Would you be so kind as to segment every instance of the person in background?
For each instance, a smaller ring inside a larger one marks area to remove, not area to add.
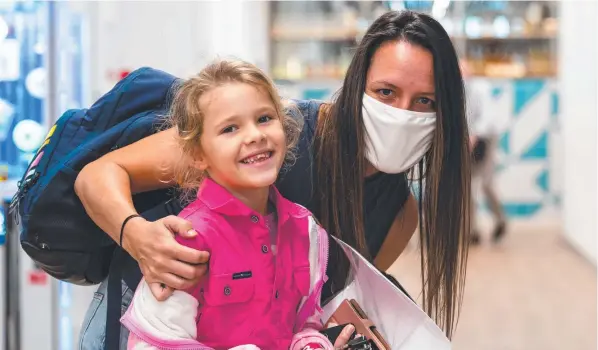
[[[492,240],[496,243],[501,240],[506,231],[506,218],[499,199],[495,191],[494,176],[496,161],[496,150],[498,137],[496,127],[494,122],[491,118],[491,114],[483,110],[483,98],[478,90],[477,91],[465,80],[466,103],[467,107],[468,121],[470,129],[470,145],[472,152],[472,163],[471,167],[472,179],[472,197],[471,212],[470,216],[472,224],[471,236],[470,240],[472,244],[479,244],[481,239],[476,223],[476,193],[475,189],[481,188],[483,194],[487,201],[490,210],[493,216],[495,225],[492,234]],[[465,78],[471,77],[471,72],[466,61],[462,59],[461,64],[462,73]]]

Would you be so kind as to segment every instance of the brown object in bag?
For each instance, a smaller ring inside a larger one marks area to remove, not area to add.
[[[365,313],[354,299],[349,300],[345,299],[339,306],[327,322],[324,328],[327,328],[330,323],[334,323],[338,325],[351,324],[355,327],[356,332],[364,336],[373,342],[379,350],[392,350],[381,334],[376,329],[374,324],[370,321]]]

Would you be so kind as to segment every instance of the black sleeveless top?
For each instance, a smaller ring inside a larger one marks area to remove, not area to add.
[[[405,173],[395,174],[388,174],[380,172],[366,178],[364,182],[364,222],[366,243],[371,256],[375,257],[379,252],[392,224],[408,198],[410,193]],[[313,182],[315,169],[314,164],[314,151],[312,145],[319,108],[322,102],[312,101],[295,101],[302,115],[297,117],[303,125],[297,149],[297,159],[293,166],[283,170],[276,184],[277,188],[284,197],[305,207],[317,215],[313,198],[315,191]],[[329,295],[326,295],[329,288],[324,288],[322,300],[326,300]]]

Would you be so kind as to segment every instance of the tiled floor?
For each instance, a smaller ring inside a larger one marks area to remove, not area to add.
[[[597,289],[596,268],[573,251],[559,235],[558,229],[512,224],[505,241],[496,246],[486,243],[479,247],[471,249],[462,312],[453,342],[453,350],[595,350],[597,346]],[[390,269],[414,296],[419,295],[419,257],[416,249],[411,247]]]

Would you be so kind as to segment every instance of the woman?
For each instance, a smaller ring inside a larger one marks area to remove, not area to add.
[[[469,226],[469,151],[463,85],[456,52],[447,34],[437,21],[426,15],[405,11],[385,13],[371,25],[356,50],[342,87],[334,101],[319,108],[312,147],[299,148],[299,158],[313,160],[313,191],[305,197],[304,177],[293,173],[294,165],[277,186],[284,196],[308,207],[328,231],[373,259],[378,268],[385,270],[395,261],[411,237],[417,222],[415,204],[406,180],[406,172],[415,169],[422,182],[419,208],[422,278],[424,283],[423,300],[424,308],[450,338],[453,332],[464,280]],[[176,130],[169,129],[113,152],[86,166],[77,179],[76,190],[91,218],[118,243],[123,220],[135,212],[130,193],[173,186],[173,168],[182,152],[173,140]],[[130,220],[124,228],[123,246],[138,263],[145,278],[153,282],[161,282],[175,289],[182,289],[193,285],[205,271],[206,254],[196,253],[176,244],[171,234],[192,235],[189,224],[174,217],[169,217],[153,222],[140,219]],[[93,316],[88,332],[105,322],[95,310],[89,310]],[[344,269],[337,250],[330,258],[336,268]],[[330,293],[340,288],[344,281],[333,281],[328,287]],[[95,339],[84,334],[83,343],[93,343]],[[309,127],[303,126],[302,138],[309,132]]]

